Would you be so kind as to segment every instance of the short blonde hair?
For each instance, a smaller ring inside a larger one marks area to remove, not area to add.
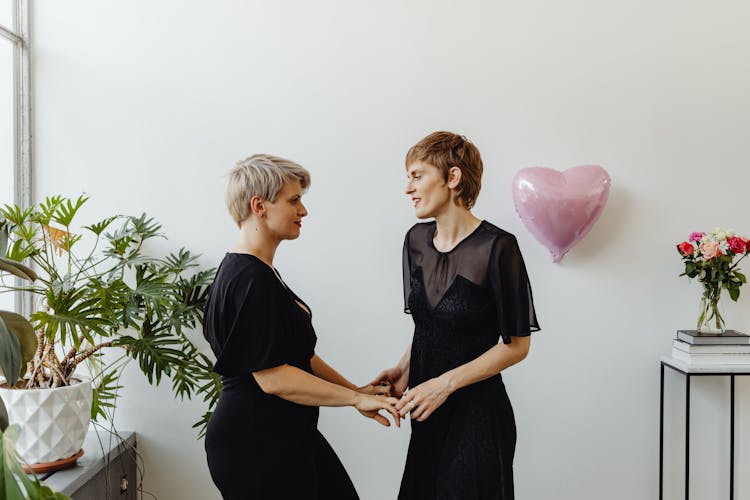
[[[238,226],[251,214],[250,200],[256,195],[271,202],[275,202],[285,183],[290,181],[299,180],[304,191],[310,186],[310,173],[304,168],[296,163],[286,159],[266,154],[256,154],[237,162],[228,174],[225,192],[225,202],[232,217]]]

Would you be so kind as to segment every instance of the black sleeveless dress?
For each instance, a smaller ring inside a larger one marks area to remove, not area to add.
[[[225,500],[280,500],[293,499],[344,500],[359,499],[355,489],[343,466],[326,440],[317,429],[319,407],[301,405],[262,392],[251,372],[287,364],[312,373],[310,362],[317,340],[310,317],[294,300],[302,301],[279,281],[271,268],[254,256],[247,254],[228,253],[223,260],[208,294],[204,320],[204,334],[217,358],[214,369],[222,376],[223,390],[207,428],[205,447],[211,476]]]
[[[515,236],[483,220],[478,228],[449,252],[440,252],[432,245],[436,227],[434,222],[416,224],[406,235],[404,247],[404,284],[406,311],[412,314],[415,325],[408,386],[414,387],[478,357],[502,339],[507,345],[516,336],[526,336],[539,329],[526,270]],[[424,422],[411,421],[412,433],[399,495],[399,500],[513,500],[513,462],[516,440],[515,418],[500,374],[458,390]]]

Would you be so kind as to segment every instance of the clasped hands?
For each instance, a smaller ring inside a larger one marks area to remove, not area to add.
[[[392,415],[397,426],[400,426],[400,419],[409,414],[411,419],[423,422],[446,401],[452,391],[446,377],[441,376],[430,379],[412,388],[408,388],[408,374],[398,368],[394,367],[383,371],[369,384],[357,389],[360,393],[378,396],[393,404],[391,408],[377,408],[387,410]],[[390,426],[389,421],[376,410],[365,412],[358,408],[363,415],[376,420],[383,425]]]

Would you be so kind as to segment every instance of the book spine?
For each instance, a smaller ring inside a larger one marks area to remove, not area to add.
[[[726,364],[735,365],[750,364],[750,354],[698,354],[685,352],[675,348],[672,349],[672,357],[689,364]]]
[[[684,352],[700,354],[750,354],[750,345],[717,344],[690,344],[674,338],[673,344],[673,348]]]

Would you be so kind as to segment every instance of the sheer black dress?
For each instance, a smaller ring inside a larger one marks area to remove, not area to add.
[[[434,222],[416,224],[406,235],[404,247],[404,274],[405,310],[413,316],[415,328],[411,352],[409,386],[414,387],[476,358],[498,343],[500,337],[507,345],[516,336],[526,336],[539,329],[534,309],[531,288],[515,236],[483,220],[476,230],[449,252],[438,252],[433,243],[436,226]],[[399,495],[399,500],[513,500],[513,462],[516,440],[515,418],[500,374],[458,390],[424,422],[411,421],[412,433]]]
[[[215,371],[222,375],[223,391],[208,425],[205,444],[211,477],[226,500],[278,500],[297,499],[338,500],[358,499],[354,486],[334,451],[317,429],[319,407],[300,405],[263,392],[251,373],[287,363],[312,374],[311,361],[317,340],[309,314],[295,302],[304,303],[277,278],[273,269],[250,254],[228,253],[223,260],[209,292],[205,309],[204,334],[216,356]]]

